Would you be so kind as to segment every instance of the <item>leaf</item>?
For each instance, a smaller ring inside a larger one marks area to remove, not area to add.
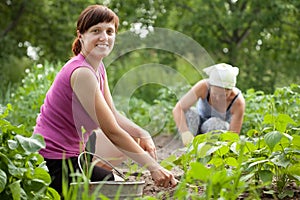
[[[266,114],[264,118],[263,124],[271,124],[275,126],[275,129],[281,132],[284,132],[286,129],[288,124],[296,124],[294,120],[289,116],[286,114],[280,114],[277,116],[272,115],[270,114]]]
[[[203,158],[209,154],[206,152],[210,151],[211,148],[213,148],[210,144],[202,143],[200,144],[199,144],[198,148],[197,155],[199,158]]]
[[[240,145],[235,142],[234,142],[230,145],[229,149],[235,154],[238,155],[239,151],[238,153],[238,149],[240,148]]]
[[[296,145],[295,146],[300,148],[300,135],[292,135],[293,139],[292,141],[292,145]]]
[[[217,168],[223,165],[223,159],[221,158],[212,158],[208,163],[208,164],[212,164],[213,165]]]
[[[210,178],[211,179],[213,184],[215,185],[219,185],[219,184],[223,186],[225,189],[226,187],[226,182],[228,182],[230,178],[229,174],[228,176],[226,170],[224,169],[220,171],[217,171],[213,174],[212,175]]]
[[[22,189],[20,184],[21,180],[18,180],[12,183],[8,186],[11,191],[12,195],[14,200],[17,199],[15,200],[23,199],[27,199],[26,194],[23,189]]]
[[[271,182],[273,178],[273,173],[271,171],[267,170],[260,170],[259,172],[258,170],[258,174],[260,179],[261,180],[265,183]]]
[[[30,153],[34,153],[38,151],[42,148],[45,148],[45,143],[42,135],[36,134],[34,134],[29,138],[20,135],[16,135],[15,137],[16,139],[20,144],[25,151]]]
[[[225,163],[231,166],[236,167],[238,166],[238,163],[236,159],[232,157],[229,157],[225,159]]]
[[[57,200],[61,199],[61,197],[58,192],[54,189],[50,187],[49,186],[46,194],[46,196],[50,198],[50,199]]]
[[[271,161],[271,162],[278,166],[286,168],[290,163],[290,160],[286,158],[284,154],[280,154],[282,155],[277,155],[269,161]]]
[[[245,146],[245,150],[244,151],[246,152],[250,151],[248,152],[252,152],[258,149],[257,148],[254,143],[253,145],[253,143],[254,142],[246,142]]]
[[[6,155],[0,152],[1,163],[2,162],[6,164],[10,163],[11,161]]]
[[[295,123],[291,117],[286,114],[278,114],[280,115],[276,118],[275,127],[278,131],[283,132],[286,130],[288,124],[295,124]]]
[[[174,165],[174,161],[178,158],[174,155],[172,155],[167,158],[161,161],[160,164],[161,166],[169,170],[171,170]]]
[[[235,133],[231,132],[224,132],[226,133],[222,133],[220,136],[220,137],[222,140],[223,141],[230,141],[235,142],[239,141],[239,135]]]
[[[4,113],[2,109],[1,110],[0,114],[0,118],[4,118],[3,119],[7,117],[9,113],[9,111],[12,111],[12,106],[10,103],[6,105],[6,110],[5,108]]]
[[[207,150],[206,155],[210,155],[214,153],[214,152],[218,150],[223,146],[213,146]],[[207,146],[208,146],[208,145],[207,144]]]
[[[297,164],[289,166],[287,169],[288,174],[293,175],[300,176],[300,169],[299,171],[300,167],[300,163],[297,163]]]
[[[240,179],[243,183],[245,181],[246,182],[256,174],[254,173],[249,173],[251,174],[242,175]]]
[[[254,166],[262,163],[269,162],[269,160],[267,159],[263,159],[265,160],[259,160],[250,164],[248,167],[250,168]]]
[[[45,182],[39,179],[33,179],[29,180],[23,181],[22,186],[25,191],[37,192],[39,191],[46,186]]]
[[[11,175],[16,177],[21,178],[27,170],[27,168],[16,167],[11,161],[8,165],[8,170]]]
[[[36,179],[41,180],[46,184],[50,184],[51,182],[51,178],[49,174],[45,169],[41,168],[36,168],[35,167],[34,172],[33,178]]]
[[[282,134],[280,132],[276,131],[274,131],[267,133],[264,137],[264,139],[266,143],[271,150],[272,151],[276,144],[279,143],[282,137]]]
[[[286,191],[282,191],[278,196],[281,200],[282,199],[286,197],[287,196],[291,198],[294,196],[294,191],[290,190],[284,190]]]
[[[5,189],[7,182],[7,176],[5,172],[4,171],[0,169],[0,193]]]
[[[282,133],[284,137],[285,136],[290,142],[293,140],[293,136],[290,135],[286,133]]]
[[[288,155],[288,154],[293,155],[293,154],[296,155],[300,155],[300,149],[290,148],[285,148],[284,151],[284,153]]]
[[[203,181],[207,181],[211,177],[211,173],[210,169],[209,169],[202,164],[198,162],[192,162],[190,165],[191,167],[189,171],[188,170],[188,175],[187,175],[190,179],[194,179]]]
[[[264,117],[263,122],[261,123],[266,124],[275,124],[275,116],[270,114],[266,114]]]
[[[18,145],[17,141],[13,140],[8,140],[7,143],[8,141],[8,146],[10,150],[15,150],[18,146]]]
[[[295,180],[300,181],[300,176],[293,174],[291,175]]]

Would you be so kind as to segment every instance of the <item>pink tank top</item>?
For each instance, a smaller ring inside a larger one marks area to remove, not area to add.
[[[91,119],[78,100],[71,87],[70,80],[72,74],[74,70],[80,67],[86,67],[91,69],[97,78],[96,73],[92,68],[85,60],[84,56],[78,53],[78,55],[69,60],[63,67],[57,75],[52,85],[48,91],[45,98],[44,103],[41,107],[39,116],[37,118],[36,125],[34,131],[34,133],[42,134],[46,143],[46,148],[40,150],[40,154],[49,159],[58,159],[74,157],[78,156],[85,148],[86,143],[90,135],[94,129],[98,128],[98,125]],[[101,63],[98,70],[100,79],[99,82],[101,89],[103,95],[104,93],[104,82],[106,75],[105,69],[103,63]],[[82,126],[86,132],[82,135]]]

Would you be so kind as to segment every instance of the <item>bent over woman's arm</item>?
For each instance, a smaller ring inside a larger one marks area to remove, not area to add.
[[[235,132],[239,134],[241,130],[243,122],[243,120],[245,109],[245,100],[241,93],[238,98],[234,103],[232,106],[231,110],[231,114],[232,114],[231,120],[229,128],[229,130]]]

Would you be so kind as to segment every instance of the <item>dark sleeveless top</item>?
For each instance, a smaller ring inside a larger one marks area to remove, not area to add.
[[[197,110],[200,116],[201,120],[202,123],[208,119],[212,117],[216,117],[220,118],[229,123],[230,123],[231,118],[231,114],[230,111],[233,104],[239,95],[240,94],[240,90],[238,93],[232,100],[227,108],[225,113],[222,113],[213,108],[209,103],[210,93],[210,88],[208,89],[207,98],[203,99],[200,98],[198,101],[197,106]]]

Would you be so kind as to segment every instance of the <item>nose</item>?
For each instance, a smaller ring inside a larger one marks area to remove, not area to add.
[[[104,31],[102,31],[99,35],[99,40],[103,41],[107,40],[108,36],[106,32]]]

